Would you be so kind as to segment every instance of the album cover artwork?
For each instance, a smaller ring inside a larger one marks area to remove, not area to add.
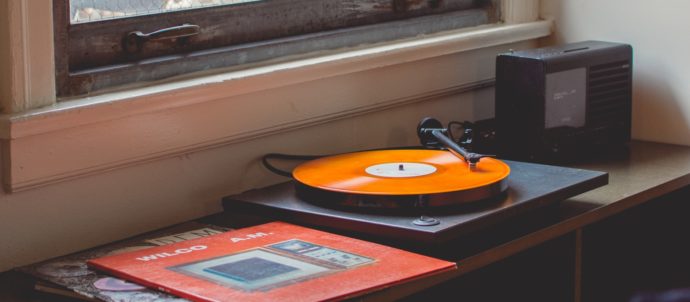
[[[139,236],[134,238],[73,254],[18,268],[19,271],[30,275],[38,279],[33,288],[38,291],[90,301],[123,302],[154,302],[182,302],[187,300],[172,295],[157,291],[93,270],[86,265],[87,260],[95,258],[170,244],[187,240],[200,238],[225,232],[230,229],[218,226],[191,222],[183,224]]]
[[[274,222],[165,246],[88,260],[90,266],[130,281],[196,301],[283,301],[294,300],[296,296],[305,301],[338,300],[362,294],[405,281],[455,269],[455,263],[441,260],[374,243],[281,222]]]

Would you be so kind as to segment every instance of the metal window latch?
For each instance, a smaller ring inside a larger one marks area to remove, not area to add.
[[[200,28],[198,25],[190,24],[185,24],[161,29],[148,33],[144,33],[140,31],[134,31],[126,34],[123,40],[123,48],[125,52],[131,54],[140,52],[145,42],[150,41],[173,40],[178,39],[185,39],[200,33]]]

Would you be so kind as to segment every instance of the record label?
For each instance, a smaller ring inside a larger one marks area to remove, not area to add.
[[[373,165],[366,168],[365,172],[373,176],[397,178],[410,177],[416,177],[431,174],[437,171],[436,167],[429,164],[406,162],[397,162],[393,163],[386,163]]]

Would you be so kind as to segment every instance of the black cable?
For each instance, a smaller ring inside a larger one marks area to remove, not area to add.
[[[262,157],[262,162],[265,167],[270,171],[278,175],[288,177],[292,177],[292,173],[288,171],[282,170],[272,165],[269,161],[269,159],[294,160],[311,160],[326,156],[324,155],[295,155],[276,153],[268,153]]]

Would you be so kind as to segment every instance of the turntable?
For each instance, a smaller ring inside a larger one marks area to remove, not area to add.
[[[497,159],[490,155],[472,153],[457,145],[439,121],[427,117],[421,121],[417,129],[422,148],[364,151],[317,158],[303,163],[292,171],[293,181],[262,188],[223,198],[223,206],[227,212],[252,214],[297,223],[371,235],[378,237],[426,242],[443,242],[521,214],[551,205],[573,196],[607,184],[608,173],[571,168]]]

